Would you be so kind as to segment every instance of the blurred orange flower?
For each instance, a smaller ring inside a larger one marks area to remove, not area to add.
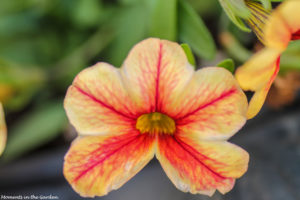
[[[246,121],[247,99],[234,78],[230,72],[222,68],[210,67],[195,71],[189,63],[183,50],[178,44],[168,41],[156,39],[148,39],[139,43],[131,50],[122,67],[118,69],[106,63],[99,63],[80,72],[68,90],[65,100],[65,108],[70,122],[74,125],[80,136],[75,140],[65,157],[64,170],[64,175],[73,188],[82,196],[90,197],[106,195],[110,191],[120,187],[137,173],[156,155],[167,175],[178,189],[187,192],[212,195],[216,189],[223,193],[230,191],[234,185],[235,179],[241,177],[247,170],[249,157],[247,152],[237,146],[226,141],[240,129]]]
[[[249,104],[247,115],[248,119],[255,117],[263,105],[269,90],[279,71],[280,55],[287,48],[289,41],[300,39],[299,35],[300,31],[300,0],[286,0],[276,8],[266,22],[261,30],[263,29],[262,40],[266,47],[257,53],[236,71],[236,77],[242,89],[246,90],[250,90],[255,92]]]
[[[0,105],[0,156],[3,153],[6,143],[7,132],[6,127],[4,113],[3,108],[1,102]]]

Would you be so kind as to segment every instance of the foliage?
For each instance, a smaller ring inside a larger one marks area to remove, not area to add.
[[[210,32],[192,5],[197,1],[170,0],[166,1],[152,0],[121,0],[117,1],[99,0],[58,0],[46,1],[26,0],[18,1],[2,0],[0,10],[0,99],[4,104],[8,119],[9,130],[8,139],[8,145],[3,158],[8,160],[19,156],[57,137],[61,133],[67,122],[62,119],[64,114],[62,106],[53,105],[48,99],[62,99],[68,86],[79,71],[88,66],[98,61],[105,61],[120,66],[131,47],[142,39],[149,37],[157,37],[175,41],[188,42],[196,55],[206,59],[213,59],[216,47]],[[34,111],[28,110],[34,107]]]

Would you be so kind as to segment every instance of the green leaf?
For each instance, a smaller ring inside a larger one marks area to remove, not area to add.
[[[77,73],[81,71],[83,66],[87,66],[88,62],[93,59],[115,39],[116,35],[116,31],[112,29],[110,24],[105,24],[98,29],[98,30],[81,45],[78,47],[73,49],[71,53],[59,61],[53,66],[55,66],[49,74],[55,74],[55,76],[51,76],[50,80],[62,88],[66,88],[70,85]],[[60,70],[63,68],[65,70]]]
[[[176,40],[177,26],[177,0],[154,0],[152,1],[151,2],[150,21],[150,25],[149,29],[151,38],[152,37],[158,37],[158,38],[170,40],[174,41]]]
[[[119,0],[119,2],[123,5],[130,5],[135,4],[140,2],[142,0]]]
[[[239,40],[238,40],[229,32],[224,32],[220,34],[220,41],[222,45],[225,49],[228,54],[237,61],[241,63],[243,63],[247,61],[252,55],[253,53],[247,49],[241,44]]]
[[[300,49],[300,40],[296,41],[294,41],[290,43],[286,50],[282,53],[280,61],[280,73],[282,74],[291,71],[300,71],[300,53],[299,55]]]
[[[184,0],[179,0],[179,38],[182,42],[190,44],[191,47],[195,54],[206,59],[213,59],[215,55],[216,51],[216,49],[214,41],[210,33],[204,23],[200,17],[192,7]]]
[[[0,58],[0,85],[10,88],[10,94],[2,95],[0,100],[4,103],[5,107],[11,110],[16,110],[20,109],[26,105],[38,91],[45,86],[46,80],[46,73],[39,68],[22,64],[13,63],[6,60]]]
[[[232,73],[234,73],[235,67],[234,61],[231,59],[226,59],[217,64],[218,67],[221,67],[226,69]]]
[[[100,19],[103,12],[101,4],[101,1],[91,0],[88,1],[84,0],[76,0],[78,1],[74,1],[74,6],[73,4],[74,9],[72,11],[72,20],[77,24],[80,26],[85,27],[87,27],[99,24]]]
[[[233,12],[234,14],[240,17],[244,18],[248,18],[251,14],[251,13],[247,6],[246,5],[244,0],[219,0],[221,1],[225,1]]]
[[[219,16],[220,12],[221,8],[222,9],[218,1],[212,0],[214,1],[210,1],[192,0],[186,0],[197,12],[201,16],[210,17],[208,18],[212,17],[214,18]]]
[[[67,124],[67,119],[63,108],[62,101],[57,102],[50,103],[46,103],[41,107],[37,108],[33,111],[25,115],[16,123],[8,130],[9,132],[7,145],[3,155],[2,159],[6,161],[14,159],[37,147],[41,146],[46,143],[55,138]]]
[[[283,74],[290,71],[296,71],[300,72],[300,59],[299,55],[291,54],[284,54],[281,56],[280,63],[280,73]]]
[[[240,5],[231,3],[231,0],[219,0],[219,1],[225,12],[230,19],[237,27],[246,32],[251,32],[251,29],[249,29],[240,17],[246,18],[250,16],[250,12],[248,8],[246,6],[244,2],[245,1],[238,0],[240,1]],[[240,8],[242,12],[239,12],[239,8]],[[241,14],[244,12],[245,12],[245,14]],[[247,12],[246,10],[247,8]]]
[[[128,53],[131,48],[137,43],[145,38],[146,32],[146,24],[147,16],[145,12],[145,6],[142,4],[136,4],[136,5],[123,8],[118,10],[117,14],[110,21],[112,29],[116,34],[114,39],[107,49],[104,52],[104,60],[107,62],[112,64],[116,66],[120,66],[124,60]]]
[[[181,45],[181,46],[183,49],[186,55],[188,60],[191,65],[196,66],[196,64],[194,56],[188,44],[184,43],[182,44]]]

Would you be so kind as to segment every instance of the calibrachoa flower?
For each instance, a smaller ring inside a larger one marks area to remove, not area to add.
[[[279,71],[280,55],[287,47],[290,41],[300,39],[300,0],[287,0],[274,10],[262,29],[263,43],[267,46],[265,48],[253,56],[253,57],[237,70],[236,77],[242,89],[246,90],[250,90],[255,92],[250,102],[247,117],[252,119],[258,113],[263,105],[269,90]]]
[[[6,127],[5,121],[3,108],[1,102],[0,105],[0,156],[3,153],[6,143],[7,132]]]
[[[139,43],[131,50],[122,67],[118,69],[106,63],[99,63],[80,72],[68,90],[65,100],[65,108],[69,119],[80,135],[73,143],[65,158],[64,169],[64,175],[75,191],[81,195],[90,197],[104,195],[111,191],[120,187],[144,167],[155,155],[161,164],[167,175],[179,190],[187,192],[211,195],[218,189],[221,193],[225,193],[232,189],[236,178],[240,177],[246,172],[249,158],[246,151],[226,141],[242,127],[246,120],[247,100],[231,73],[224,69],[215,67],[210,67],[195,71],[189,63],[181,47],[177,43],[156,39],[148,39]]]

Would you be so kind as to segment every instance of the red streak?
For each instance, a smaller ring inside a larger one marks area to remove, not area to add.
[[[197,182],[203,186],[200,187],[207,187],[207,185],[203,185],[202,182],[203,178],[206,178],[206,175],[211,177],[215,182],[211,182],[207,183],[215,187],[221,182],[229,178],[223,176],[209,167],[207,164],[203,163],[203,160],[210,160],[215,161],[203,155],[189,145],[185,143],[175,136],[164,136],[166,135],[160,137],[159,142],[159,147],[161,152],[175,169],[180,172],[180,175],[183,179],[182,174],[192,181]],[[220,164],[219,162],[215,162],[216,166]],[[196,174],[195,170],[200,173]],[[204,175],[204,177],[201,176]]]
[[[192,157],[203,166],[209,171],[213,173],[214,175],[219,177],[223,179],[225,179],[227,178],[214,171],[210,168],[197,157],[193,154],[195,153],[198,154],[205,159],[209,160],[213,160],[211,159],[197,151],[189,145],[185,143],[181,140],[179,139],[175,136],[176,137],[172,137],[176,143]]]
[[[291,40],[299,40],[300,38],[300,30],[296,31],[296,32],[292,34]]]
[[[135,141],[136,141],[136,139],[140,136],[142,135],[139,135],[135,137],[122,145],[118,148],[117,148],[108,154],[103,158],[97,161],[87,168],[79,173],[79,174],[76,178],[75,177],[73,181],[76,182],[83,176],[91,170],[102,163],[113,155],[119,151],[124,147]],[[92,153],[94,154],[98,151],[94,151]],[[100,148],[97,150],[101,150],[101,146]]]
[[[160,43],[159,50],[158,58],[157,69],[156,82],[155,80],[156,84],[155,100],[155,108],[154,112],[158,111],[159,107],[158,109],[158,103],[160,95],[159,92],[159,82],[161,70],[161,66],[162,54],[162,43]]]
[[[129,116],[117,110],[113,107],[104,103],[104,102],[100,100],[89,94],[77,86],[73,85],[74,89],[75,87],[79,92],[88,97],[94,101],[98,103],[102,106],[108,109],[109,109],[117,114],[118,114],[126,118],[133,119],[131,120],[136,120],[136,118]]]
[[[209,106],[229,96],[236,92],[236,90],[234,89],[232,89],[228,91],[222,94],[222,95],[215,99],[203,105],[199,105],[201,106],[199,107],[193,111],[189,113],[188,113],[182,117],[178,118],[175,119],[176,122],[188,117],[191,115],[192,115],[201,110],[204,109]]]
[[[276,67],[273,74],[272,75],[268,83],[268,87],[266,87],[266,90],[269,90],[278,73],[280,69],[280,56],[279,56],[276,61]]]

